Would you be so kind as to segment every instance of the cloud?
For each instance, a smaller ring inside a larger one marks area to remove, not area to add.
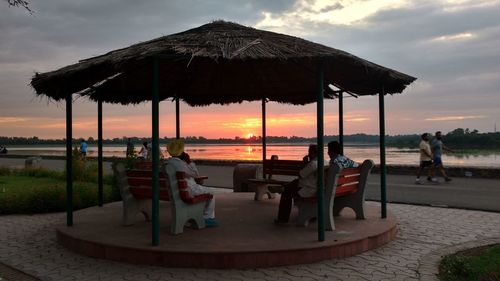
[[[459,120],[469,127],[490,131],[493,123],[500,123],[498,107],[500,103],[500,24],[500,1],[486,0],[394,0],[335,0],[283,0],[223,1],[177,0],[167,1],[101,0],[47,0],[31,2],[35,15],[31,16],[21,9],[0,8],[0,111],[2,116],[29,120],[19,125],[41,120],[41,126],[53,126],[55,129],[25,129],[10,122],[1,122],[3,134],[16,135],[37,133],[64,137],[65,103],[56,103],[36,98],[28,84],[34,71],[50,71],[88,57],[101,54],[139,42],[178,32],[207,23],[216,19],[225,19],[264,29],[302,37],[306,39],[350,52],[355,55],[417,77],[418,81],[402,94],[386,98],[387,130],[395,132],[430,129],[430,122],[420,122],[427,128],[417,128],[415,120],[440,117],[485,116]],[[192,108],[182,105],[183,132],[198,135],[216,134],[223,121],[241,120],[234,117],[260,119],[260,103],[245,103],[223,107]],[[105,133],[115,136],[127,134],[150,134],[150,103],[144,103],[137,106],[104,105]],[[281,120],[280,126],[268,122],[270,129],[284,134],[315,135],[315,104],[299,107],[269,103],[268,116]],[[362,97],[358,99],[345,99],[345,120],[360,120],[345,127],[349,132],[378,132],[378,101],[376,97]],[[74,105],[74,119],[88,121],[76,133],[95,135],[96,104],[79,99]],[[163,131],[171,135],[174,109],[172,104],[164,102],[161,106]],[[336,101],[327,101],[325,105],[325,125],[332,132],[336,130]],[[441,131],[451,130],[457,123],[434,121]],[[291,124],[286,132],[283,124]],[[295,128],[292,124],[300,124],[300,128]],[[214,113],[224,113],[225,118]]]
[[[434,117],[423,119],[426,121],[458,121],[474,119],[481,119],[486,118],[486,116],[482,116],[480,115],[478,116],[450,116]]]
[[[475,35],[469,32],[467,32],[463,33],[450,35],[445,35],[434,38],[429,41],[441,41],[445,42],[447,41],[462,40],[466,40],[471,39],[476,36]]]
[[[1,117],[0,115],[0,123],[8,123],[6,124],[14,123],[25,122],[29,120],[28,118],[16,117]]]

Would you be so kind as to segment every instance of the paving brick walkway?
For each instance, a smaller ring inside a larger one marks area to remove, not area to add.
[[[396,240],[378,249],[345,259],[331,260],[314,264],[246,270],[182,269],[132,265],[80,256],[66,250],[56,242],[54,225],[65,221],[65,213],[27,216],[23,215],[0,216],[0,262],[44,280],[257,280],[419,280],[420,276],[418,271],[419,263],[423,257],[433,251],[452,245],[493,237],[500,237],[500,213],[494,213],[475,211],[395,204],[389,204],[389,209],[399,218],[399,232]]]

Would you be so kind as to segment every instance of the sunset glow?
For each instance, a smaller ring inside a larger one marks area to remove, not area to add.
[[[255,136],[254,135],[253,133],[248,133],[247,136],[248,139],[250,139]]]

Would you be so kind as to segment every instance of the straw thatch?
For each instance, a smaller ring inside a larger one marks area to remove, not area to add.
[[[315,103],[319,84],[319,67],[323,64],[326,83],[330,83],[346,91],[359,95],[371,95],[379,93],[383,87],[388,94],[401,93],[415,78],[356,57],[346,52],[291,36],[255,29],[224,21],[217,21],[184,32],[162,37],[81,61],[52,72],[38,73],[33,77],[31,84],[38,95],[45,95],[56,100],[64,99],[70,93],[75,93],[106,102],[127,104],[151,100],[152,94],[153,58],[160,58],[160,100],[177,96],[191,105],[207,105],[213,103],[227,103],[257,100],[267,98],[272,101],[297,104]]]

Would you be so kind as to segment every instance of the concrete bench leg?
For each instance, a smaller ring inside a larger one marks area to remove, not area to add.
[[[361,199],[356,196],[348,196],[344,197],[336,198],[335,201],[333,211],[333,215],[335,216],[339,216],[342,209],[346,207],[350,207],[354,211],[356,215],[356,219],[365,219],[364,204],[365,203],[363,199]]]
[[[297,202],[297,206],[299,211],[296,225],[300,227],[305,227],[309,224],[310,220],[317,217],[317,210],[318,206],[316,203],[306,202]],[[335,230],[335,226],[333,217],[331,212],[326,211],[330,208],[327,208],[324,213],[325,217],[325,228],[327,231],[331,231]]]
[[[133,225],[135,220],[136,216],[139,212],[143,214],[146,221],[151,221],[151,200],[143,199],[138,199],[134,198],[131,194],[123,198],[123,206],[122,225],[126,226]]]
[[[312,218],[316,218],[317,216],[317,205],[313,203],[307,202],[297,202],[298,211],[298,216],[296,225],[302,227],[306,227],[309,223]]]
[[[273,199],[275,198],[275,194],[269,191],[268,186],[267,184],[262,184],[260,185],[256,185],[255,187],[255,191],[254,200],[256,201],[260,201],[264,199],[264,195],[268,195],[268,199]]]
[[[179,203],[184,205],[182,207],[172,208],[173,214],[172,216],[171,233],[175,235],[178,234],[183,233],[184,228],[187,222],[192,222],[193,228],[198,229],[205,228],[205,222],[203,218],[203,213],[205,205],[205,202],[201,202],[193,205]]]

